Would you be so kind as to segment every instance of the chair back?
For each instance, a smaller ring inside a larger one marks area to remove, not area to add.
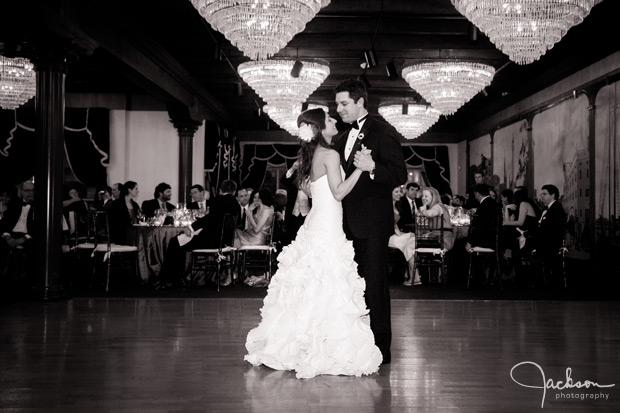
[[[415,232],[416,236],[416,248],[436,248],[443,249],[444,243],[444,231],[452,231],[452,228],[443,228],[443,214],[432,217],[428,217],[418,214],[416,218]]]
[[[76,248],[81,244],[90,243],[94,243],[93,221],[92,216],[92,211],[81,211],[71,212],[67,223],[69,227],[68,243],[71,247]]]
[[[109,231],[109,222],[108,211],[104,210],[97,210],[92,212],[92,220],[93,236],[95,248],[99,245],[107,245],[107,249],[110,250],[111,246]]]
[[[222,223],[219,248],[221,252],[221,250],[226,247],[232,247],[234,244],[235,232],[236,228],[237,216],[232,214],[224,214],[224,217]]]

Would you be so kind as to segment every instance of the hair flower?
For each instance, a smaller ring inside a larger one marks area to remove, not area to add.
[[[365,135],[363,133],[359,133],[357,137],[358,140],[360,140],[364,139]]]
[[[300,127],[299,128],[299,138],[304,141],[306,142],[310,142],[313,138],[314,137],[314,133],[310,125],[306,123],[302,123]]]

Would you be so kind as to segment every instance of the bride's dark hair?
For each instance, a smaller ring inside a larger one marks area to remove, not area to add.
[[[314,152],[317,146],[321,146],[327,148],[331,148],[331,146],[325,139],[321,132],[326,128],[325,120],[327,115],[324,110],[320,108],[306,110],[297,117],[297,125],[299,126],[304,123],[309,125],[314,133],[313,138],[308,142],[302,140],[300,144],[301,146],[298,152],[298,160],[297,181],[299,187],[306,178],[310,176],[311,165]]]

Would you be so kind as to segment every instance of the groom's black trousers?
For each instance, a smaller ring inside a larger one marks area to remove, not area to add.
[[[391,359],[390,347],[392,335],[391,330],[391,318],[388,276],[388,247],[389,237],[375,237],[363,239],[352,239],[355,252],[355,258],[360,276],[365,279],[366,285],[365,297],[370,316],[370,323],[375,339],[375,343],[383,355],[384,363],[389,363]]]

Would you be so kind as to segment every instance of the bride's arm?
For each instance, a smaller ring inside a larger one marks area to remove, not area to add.
[[[343,181],[340,169],[340,155],[335,151],[330,150],[325,154],[324,163],[326,170],[329,187],[334,197],[337,201],[341,201],[353,188],[359,179],[362,172],[360,169],[356,169],[347,179]]]

